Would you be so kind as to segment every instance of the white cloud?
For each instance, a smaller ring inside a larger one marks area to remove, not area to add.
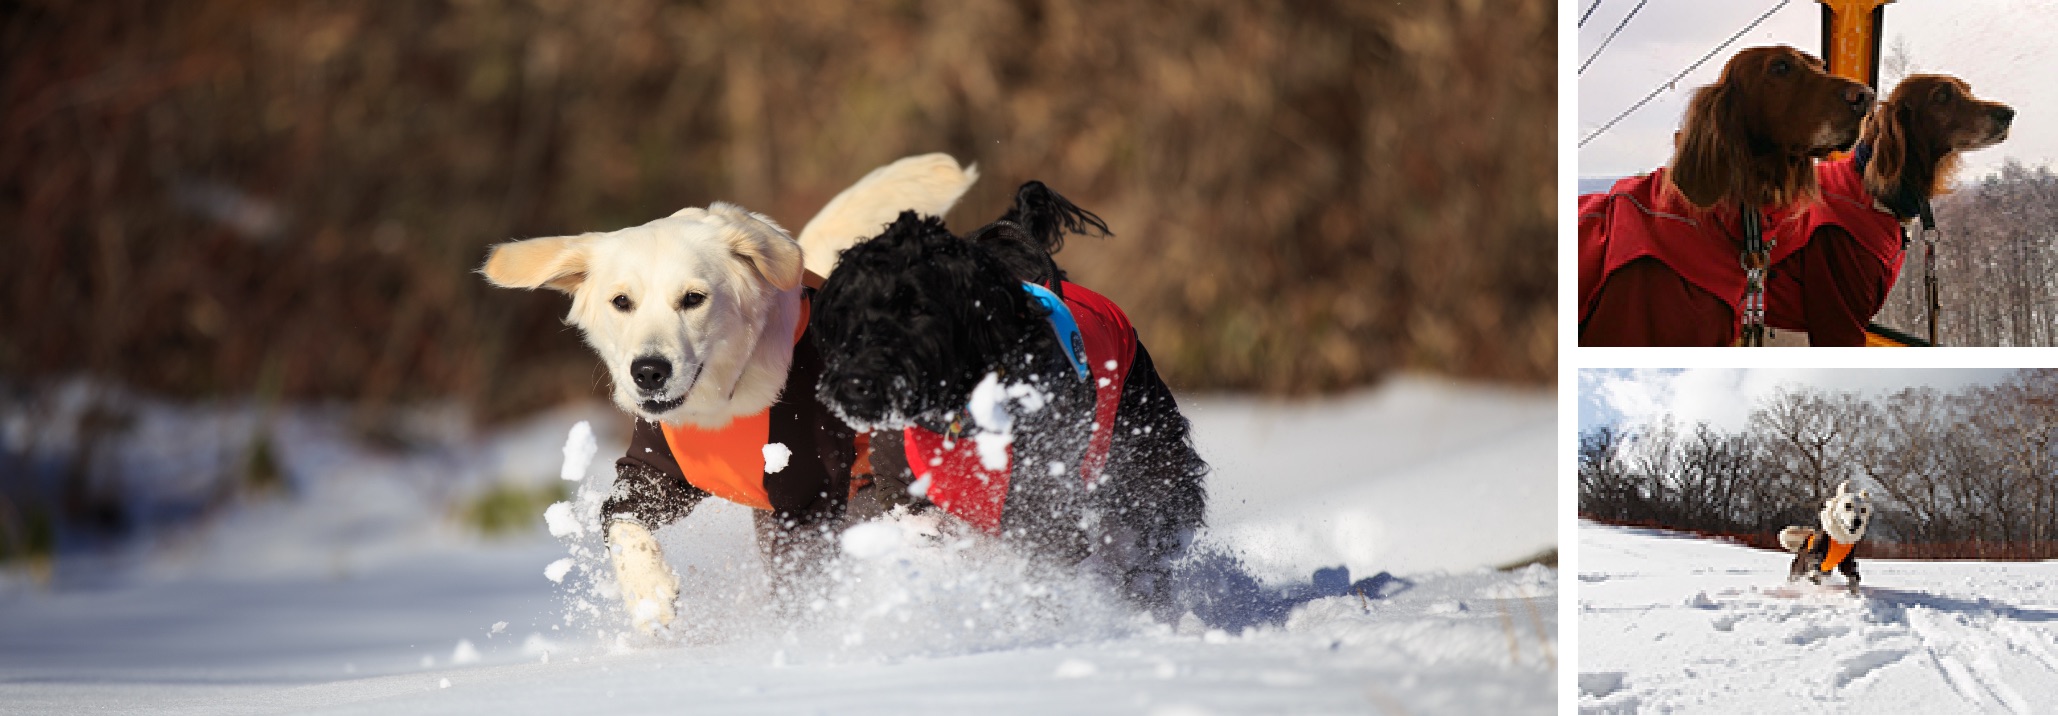
[[[1609,423],[1639,423],[1669,414],[1686,425],[1704,421],[1724,431],[1743,429],[1753,408],[1788,386],[1857,393],[1875,399],[1918,384],[1950,392],[1967,386],[2000,383],[2013,373],[2013,369],[1836,369],[1814,368],[1772,369],[1691,368],[1674,369],[1588,370],[1581,372],[1581,430]]]

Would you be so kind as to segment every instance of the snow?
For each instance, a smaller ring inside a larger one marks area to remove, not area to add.
[[[1012,414],[1007,410],[1008,390],[1000,386],[998,374],[988,373],[975,388],[968,403],[968,411],[978,429],[973,437],[982,466],[989,471],[1002,471],[1008,469],[1009,449],[1012,444]]]
[[[454,649],[451,658],[451,663],[455,665],[471,664],[480,661],[481,656],[475,645],[469,639],[460,639]]]
[[[1850,596],[1837,576],[1820,585],[1786,582],[1789,555],[1671,533],[1582,522],[1579,528],[1579,710],[1584,713],[1672,712],[1695,713],[2051,713],[2058,707],[2058,562],[2029,563],[1863,560],[1862,596]]]
[[[394,475],[479,475],[463,484],[486,484],[496,474],[549,475],[574,414],[610,430],[628,419],[581,410],[556,412],[491,435],[452,434],[495,448],[439,451],[428,461],[355,452],[345,443],[280,441],[298,450],[333,449],[339,470],[305,470],[302,453],[284,456],[299,489],[292,500],[241,507],[166,546],[118,557],[64,556],[53,585],[0,591],[0,710],[33,712],[274,713],[531,713],[672,711],[687,703],[697,712],[1288,713],[1548,713],[1556,711],[1557,573],[1549,568],[1490,569],[1554,545],[1554,396],[1404,378],[1378,390],[1318,401],[1283,402],[1230,396],[1185,400],[1202,454],[1212,462],[1210,522],[1193,575],[1247,578],[1299,596],[1240,626],[1192,614],[1163,624],[1126,606],[1084,570],[1051,570],[936,515],[895,514],[840,535],[841,555],[814,581],[774,590],[757,555],[749,509],[713,501],[656,535],[682,584],[678,618],[663,636],[632,635],[596,527],[609,479],[579,480],[571,498],[548,507],[535,532],[492,541],[452,525],[449,484]],[[1361,596],[1335,588],[1383,571],[1396,575]],[[355,530],[328,527],[335,515],[386,515]]]
[[[1060,679],[1078,679],[1090,677],[1097,673],[1098,668],[1093,662],[1075,658],[1061,661],[1054,671],[1053,676]]]
[[[779,443],[768,443],[761,448],[765,467],[764,471],[768,474],[775,474],[781,472],[788,464],[792,453],[788,447]]]
[[[560,473],[561,479],[567,481],[579,481],[583,479],[598,449],[597,443],[588,421],[581,420],[572,427],[563,448],[564,458]]]
[[[586,525],[576,518],[573,513],[573,504],[566,502],[557,502],[546,508],[543,516],[549,532],[554,537],[570,537],[582,535],[586,530]]]
[[[901,528],[895,523],[883,521],[874,521],[856,525],[843,532],[839,539],[843,553],[859,560],[876,560],[898,552],[903,541]]]

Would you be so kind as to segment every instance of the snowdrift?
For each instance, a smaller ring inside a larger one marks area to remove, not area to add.
[[[1925,562],[1865,559],[1861,597],[1849,596],[1837,576],[1819,586],[1785,581],[1790,555],[1654,530],[1614,527],[1581,521],[1578,552],[1579,710],[1588,713],[2052,713],[2058,705],[2058,562]]]
[[[846,535],[842,559],[811,592],[775,594],[758,562],[745,509],[713,503],[657,535],[684,581],[680,623],[661,639],[627,634],[593,535],[580,533],[579,494],[606,486],[620,444],[609,413],[570,409],[414,457],[353,452],[344,444],[307,438],[282,457],[295,498],[246,506],[193,533],[164,536],[129,551],[67,561],[53,587],[0,589],[0,704],[29,711],[146,710],[155,713],[565,713],[592,709],[872,713],[1553,713],[1556,705],[1556,571],[1545,566],[1491,569],[1555,546],[1553,396],[1403,379],[1375,392],[1311,403],[1211,397],[1188,402],[1200,447],[1212,464],[1210,528],[1200,545],[1226,572],[1276,596],[1277,611],[1232,627],[1195,616],[1164,624],[1130,610],[1102,585],[998,551],[933,518],[905,517]],[[549,483],[581,477],[550,525],[564,541],[536,532],[496,541],[468,535],[449,518],[454,485],[508,479]],[[1366,595],[1332,587],[1384,571],[1394,577]],[[577,419],[592,420],[592,438],[565,439]],[[322,434],[312,418],[290,420],[304,436]]]

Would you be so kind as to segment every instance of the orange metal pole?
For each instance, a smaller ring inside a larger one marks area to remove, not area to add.
[[[1823,23],[1825,60],[1832,74],[1866,83],[1877,90],[1880,37],[1884,6],[1895,0],[1818,0],[1825,8]]]

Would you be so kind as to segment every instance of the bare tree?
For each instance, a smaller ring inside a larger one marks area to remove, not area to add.
[[[1580,514],[1592,518],[1735,535],[1766,545],[1780,526],[1812,523],[1821,502],[1842,480],[1873,488],[1889,521],[1878,533],[1885,541],[1913,549],[1898,554],[1993,558],[2058,558],[2058,370],[2023,370],[1999,384],[1950,392],[1915,386],[1878,399],[1805,388],[1783,390],[1753,406],[1750,420],[1742,430],[1725,431],[1706,424],[1683,426],[1669,414],[1631,425],[1599,428],[1582,434],[1579,455]]]

